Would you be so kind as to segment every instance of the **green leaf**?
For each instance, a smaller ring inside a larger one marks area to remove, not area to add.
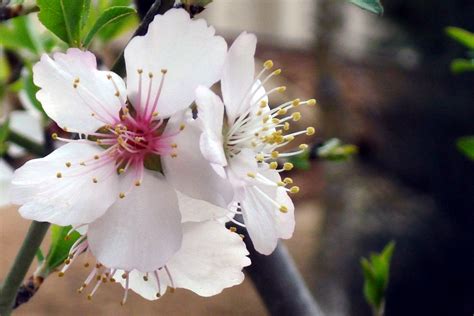
[[[27,96],[30,101],[34,106],[37,109],[46,116],[46,114],[41,104],[37,99],[36,97],[36,93],[40,90],[33,82],[33,77],[32,70],[31,68],[27,69],[29,70],[27,75],[23,77],[23,88],[25,91]]]
[[[38,53],[36,42],[32,37],[32,31],[30,18],[27,16],[21,16],[10,20],[5,23],[0,24],[0,45],[14,50],[21,49],[25,49],[33,53]]]
[[[90,7],[90,0],[38,0],[37,4],[40,9],[38,17],[42,24],[62,40],[72,46],[77,47],[81,47],[81,31],[86,23]]]
[[[467,136],[465,137],[459,138],[457,141],[457,145],[458,149],[466,155],[469,159],[474,160],[474,136]]]
[[[44,257],[42,250],[38,248],[38,250],[36,252],[36,257],[40,265],[41,264],[42,264],[45,258]]]
[[[2,122],[0,126],[0,156],[2,156],[7,151],[8,147],[7,142],[9,135],[9,120],[5,120],[7,121]]]
[[[122,6],[118,6],[116,7],[112,7],[104,11],[100,17],[96,21],[92,28],[87,35],[84,41],[84,46],[87,47],[91,42],[95,34],[102,29],[108,25],[115,23],[128,16],[137,12],[133,8]]]
[[[364,277],[364,284],[363,288],[365,299],[372,308],[380,314],[384,308],[385,292],[388,286],[389,279],[390,263],[395,247],[395,243],[392,241],[384,247],[381,253],[372,253],[369,260],[365,258],[361,258],[361,266]]]
[[[349,0],[351,3],[363,9],[379,15],[383,15],[383,7],[380,1],[381,0]]]
[[[466,72],[474,71],[474,58],[473,60],[465,59],[456,59],[451,62],[451,71],[456,74],[458,74]]]
[[[474,33],[468,31],[457,27],[447,27],[445,30],[446,34],[453,39],[470,49],[474,49]]]
[[[71,226],[64,227],[56,225],[52,225],[51,230],[51,245],[47,255],[44,261],[42,269],[46,275],[54,271],[58,267],[63,264],[65,260],[68,256],[70,249],[75,242],[80,238],[80,234],[76,232],[67,235],[70,230],[71,230]]]
[[[343,144],[338,138],[334,138],[329,140],[322,146],[318,148],[317,153],[320,158],[333,161],[344,161],[348,159],[359,152],[357,146],[349,144]]]
[[[309,170],[311,166],[311,164],[309,158],[310,154],[308,150],[306,150],[306,151],[298,155],[291,157],[288,161],[293,164],[295,168],[302,170]]]

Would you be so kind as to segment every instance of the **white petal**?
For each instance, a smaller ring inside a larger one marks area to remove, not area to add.
[[[12,168],[2,159],[0,159],[0,207],[9,204],[9,200],[7,192],[8,192],[13,172]]]
[[[223,98],[229,122],[233,122],[235,118],[244,111],[247,110],[246,106],[249,100],[245,100],[247,95],[249,95],[254,80],[255,72],[255,63],[254,58],[257,40],[255,35],[242,32],[231,46],[227,55],[221,82]]]
[[[208,27],[204,20],[191,20],[188,13],[182,9],[173,9],[162,15],[156,15],[154,21],[149,25],[148,32],[145,36],[138,36],[132,39],[125,50],[125,58],[127,70],[127,85],[130,98],[136,107],[144,107],[148,96],[148,73],[154,74],[151,97],[148,99],[153,101],[158,90],[162,68],[167,70],[163,87],[159,100],[157,110],[162,117],[167,117],[189,106],[195,98],[195,91],[199,84],[209,87],[219,79],[224,61],[227,47],[225,40],[219,36],[215,36],[215,31],[213,27]],[[140,101],[138,99],[139,75],[137,69],[143,69],[143,75],[142,91]]]
[[[227,230],[224,225],[213,221],[201,223],[187,223],[183,225],[184,236],[182,247],[170,261],[167,265],[175,287],[188,289],[202,296],[209,297],[220,293],[224,289],[241,283],[244,279],[243,268],[250,265],[250,260],[247,256],[248,252],[240,236]],[[156,293],[164,294],[166,288],[173,286],[165,270],[161,269],[158,273],[161,287],[159,291],[154,274],[149,274],[147,282],[143,281],[144,274],[134,270],[130,275],[130,288],[145,298],[151,300],[157,299]],[[125,282],[120,279],[121,284]]]
[[[43,158],[28,161],[25,165],[15,171],[10,192],[10,196],[12,203],[23,205],[19,210],[22,216],[29,219],[49,222],[63,226],[84,224],[92,221],[104,214],[107,209],[118,198],[119,188],[119,183],[113,162],[94,169],[93,163],[95,155],[99,155],[103,151],[101,147],[78,143],[69,143],[59,148],[49,155]],[[83,161],[89,161],[85,167],[79,164]],[[98,178],[98,183],[93,183],[93,177]],[[67,162],[71,162],[71,168],[66,166]],[[61,178],[56,177],[60,172]]]
[[[229,213],[227,209],[214,205],[202,200],[194,199],[190,197],[179,192],[177,192],[180,209],[182,217],[182,222],[197,222],[206,221],[212,219],[219,220],[224,218]]]
[[[117,117],[120,109],[120,99],[115,95],[116,91],[113,82],[115,82],[122,97],[127,96],[123,80],[112,72],[97,70],[96,58],[92,53],[74,48],[69,48],[66,54],[56,52],[53,59],[44,53],[41,59],[33,68],[34,83],[42,89],[35,95],[42,104],[45,111],[61,128],[76,132],[93,132],[105,125],[104,120],[112,124]],[[74,88],[74,82],[78,78],[77,88]],[[111,80],[107,79],[108,75],[112,76]]]
[[[39,144],[44,143],[44,135],[42,126],[41,121],[41,117],[37,115],[33,115],[31,112],[23,111],[12,111],[10,114],[10,129],[23,136]]]
[[[279,238],[289,239],[293,233],[295,224],[294,215],[294,207],[292,202],[283,188],[279,187],[274,187],[261,184],[259,185],[252,185],[242,188],[240,192],[240,201],[245,224],[254,246],[257,251],[263,254],[268,255],[272,253],[277,245]],[[281,181],[279,174],[273,170],[259,172],[272,181]],[[279,208],[262,196],[261,190],[269,197],[274,200],[280,205],[286,206],[288,210],[286,213],[282,213]]]
[[[181,218],[176,194],[172,187],[166,182],[161,174],[145,170],[144,178],[141,186],[135,188],[123,199],[118,200],[102,217],[88,226],[88,240],[90,249],[99,262],[108,267],[117,268],[129,271],[135,269],[142,271],[153,271],[166,264],[174,253],[181,247],[182,235]]]
[[[208,160],[204,158],[201,152],[199,144],[201,129],[197,126],[197,122],[189,118],[184,119],[185,124],[185,128],[175,137],[174,141],[177,145],[176,151],[177,157],[166,156],[162,157],[163,169],[167,178],[177,190],[195,199],[200,199],[225,208],[231,202],[233,195],[233,190],[231,184],[216,173],[211,166]],[[182,115],[175,115],[168,123],[166,131],[173,131],[178,130],[179,123],[183,122]]]

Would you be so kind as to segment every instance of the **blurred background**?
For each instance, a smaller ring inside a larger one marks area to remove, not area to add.
[[[316,126],[316,137],[306,141],[318,144],[335,137],[358,146],[359,154],[346,161],[336,162],[313,159],[308,170],[292,170],[291,175],[302,190],[295,198],[297,226],[294,238],[285,242],[313,293],[326,315],[371,315],[363,296],[363,279],[359,260],[373,251],[380,251],[391,239],[396,242],[386,303],[386,315],[471,315],[474,311],[474,255],[473,251],[474,197],[474,163],[458,151],[455,144],[458,137],[474,134],[474,73],[454,75],[449,66],[452,59],[463,56],[465,49],[445,35],[444,28],[452,25],[474,31],[474,2],[470,0],[382,0],[386,12],[381,18],[342,1],[324,0],[214,0],[202,15],[230,42],[243,30],[256,33],[259,39],[257,57],[262,61],[272,59],[284,72],[275,84],[286,84],[288,98],[317,98],[319,105],[304,112],[302,126]],[[49,277],[32,301],[18,309],[18,315],[126,315],[150,315],[159,314],[182,315],[263,315],[267,313],[249,278],[242,285],[226,290],[220,295],[209,299],[181,290],[152,304],[133,294],[126,306],[120,307],[121,287],[105,285],[90,302],[75,292],[88,272],[77,264],[65,278]],[[2,210],[0,224],[0,276],[5,274],[28,226],[11,206]],[[122,48],[128,37],[124,35],[105,50],[112,55]]]

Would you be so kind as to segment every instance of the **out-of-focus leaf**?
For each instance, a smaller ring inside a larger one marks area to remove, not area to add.
[[[354,155],[358,153],[358,148],[354,145],[348,144],[344,144],[338,139],[334,138],[329,140],[322,146],[318,148],[317,153],[320,158],[329,160],[334,161],[343,161],[348,159]]]
[[[39,264],[42,264],[45,258],[44,257],[43,253],[41,249],[38,249],[36,253],[36,257],[38,261]]]
[[[363,9],[379,15],[383,15],[383,7],[380,1],[381,0],[349,0],[351,3]]]
[[[474,71],[474,58],[473,60],[465,59],[456,59],[451,62],[451,71],[454,73],[458,74],[466,72]]]
[[[7,140],[9,136],[9,120],[4,120],[6,121],[0,122],[0,156],[2,156],[7,150],[8,149]]]
[[[308,150],[306,150],[306,151],[298,155],[290,157],[290,159],[288,161],[293,164],[295,168],[302,170],[309,170],[311,166],[311,164],[309,158],[310,154]]]
[[[72,246],[79,238],[81,234],[74,232],[68,235],[69,231],[71,230],[71,226],[64,227],[56,225],[52,225],[51,230],[51,245],[47,255],[43,263],[42,269],[47,275],[53,271],[58,267],[63,264],[66,258],[68,257],[69,251]]]
[[[38,17],[42,24],[62,40],[72,46],[77,47],[81,47],[81,31],[86,23],[90,7],[90,0],[38,0],[37,4],[40,9]]]
[[[45,115],[46,115],[42,106],[40,102],[39,102],[36,97],[36,93],[40,90],[39,89],[33,82],[33,76],[32,71],[30,68],[29,71],[27,75],[23,77],[23,89],[24,89],[29,100],[34,107],[38,110]]]
[[[459,138],[457,141],[457,145],[458,149],[462,152],[469,158],[474,161],[474,136],[467,136],[465,137]]]
[[[465,46],[470,49],[474,50],[474,33],[468,31],[461,28],[455,27],[447,27],[445,30],[447,35],[458,42],[459,43]]]
[[[88,46],[91,42],[95,34],[99,31],[105,27],[109,25],[114,24],[127,17],[137,12],[133,8],[121,6],[117,7],[112,7],[104,11],[100,17],[96,21],[92,28],[87,35],[84,41],[84,46]]]
[[[21,49],[25,49],[33,53],[38,53],[35,39],[33,39],[32,29],[30,24],[31,22],[29,16],[21,16],[11,19],[4,23],[0,24],[0,45],[14,50]]]
[[[395,244],[393,241],[385,246],[381,253],[372,253],[370,256],[370,260],[366,258],[361,258],[361,266],[364,277],[364,285],[363,289],[365,298],[368,303],[377,313],[377,315],[382,315],[385,299],[385,292],[388,286],[390,274],[389,276],[391,259],[395,248]]]

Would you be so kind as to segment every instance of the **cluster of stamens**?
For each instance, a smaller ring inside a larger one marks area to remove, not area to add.
[[[282,86],[271,89],[261,96],[255,97],[260,88],[273,77],[281,74],[281,69],[274,70],[262,80],[260,80],[273,66],[273,62],[269,60],[263,64],[263,70],[256,76],[253,88],[242,101],[251,103],[247,111],[242,114],[232,123],[225,136],[225,146],[226,154],[230,160],[237,155],[244,149],[252,149],[255,153],[255,158],[261,168],[272,169],[281,172],[289,171],[294,167],[292,163],[285,161],[288,157],[299,155],[305,152],[308,148],[308,144],[299,144],[297,149],[289,152],[280,152],[282,148],[286,147],[300,135],[313,135],[315,131],[314,127],[308,127],[302,131],[290,132],[290,122],[298,122],[302,117],[301,112],[290,111],[304,105],[312,106],[316,105],[316,100],[312,99],[304,101],[297,99],[283,103],[273,108],[268,107],[267,97],[275,92],[282,93],[286,91],[286,87]],[[288,192],[293,194],[299,192],[299,186],[286,187],[293,184],[292,178],[286,178],[282,181],[275,183],[260,173],[252,171],[247,173],[248,179],[264,185],[282,187]],[[288,207],[280,204],[261,190],[258,186],[254,186],[255,191],[284,213],[288,212]]]

